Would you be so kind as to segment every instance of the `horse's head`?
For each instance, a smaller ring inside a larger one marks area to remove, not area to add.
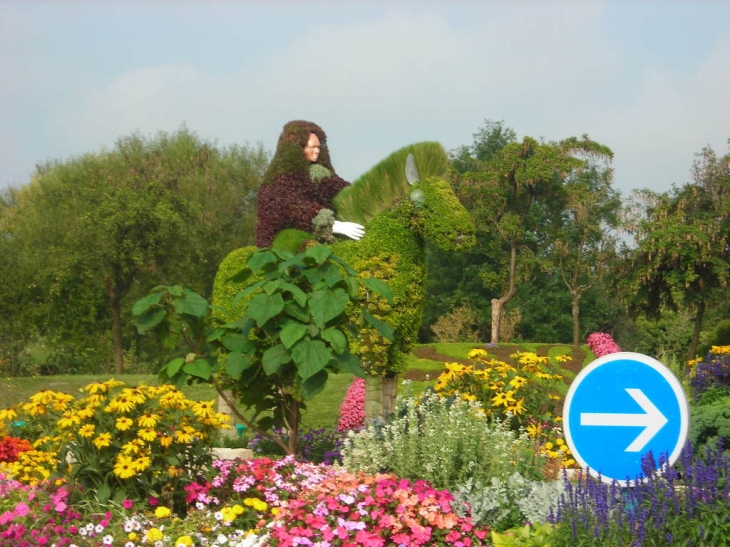
[[[468,212],[459,201],[448,182],[440,177],[431,177],[424,180],[413,182],[409,198],[414,220],[419,231],[425,238],[444,250],[462,251],[471,248],[475,243],[475,227]]]

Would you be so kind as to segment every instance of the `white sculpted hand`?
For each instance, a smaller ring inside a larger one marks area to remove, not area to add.
[[[362,238],[365,232],[363,226],[357,223],[349,222],[334,221],[332,228],[332,232],[334,233],[343,235],[355,240],[358,240]]]

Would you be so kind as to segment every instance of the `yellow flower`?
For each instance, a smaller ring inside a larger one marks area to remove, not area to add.
[[[111,445],[111,434],[107,432],[99,434],[92,442],[96,446],[98,450]]]
[[[193,403],[192,408],[195,415],[201,418],[212,417],[215,413],[215,399],[209,401],[201,401]]]
[[[465,366],[461,364],[457,363],[445,363],[445,367],[448,372],[455,373],[459,373],[465,371]]]
[[[34,394],[30,397],[30,401],[41,404],[46,405],[54,401],[56,395],[53,391],[49,390],[44,390]]]
[[[53,408],[55,412],[62,412],[66,410],[69,403],[73,402],[75,399],[72,395],[64,393],[56,393],[53,403]]]
[[[171,514],[171,510],[168,508],[164,506],[160,506],[155,509],[155,517],[159,519],[168,518]]]
[[[157,437],[157,433],[155,429],[149,428],[145,428],[138,431],[138,436],[144,440],[150,442],[154,441]]]
[[[525,412],[524,402],[524,398],[521,398],[519,401],[515,402],[515,404],[510,407],[506,409],[511,412],[515,415],[519,415]]]
[[[474,348],[476,349],[473,349],[468,353],[467,358],[471,360],[475,359],[479,357],[487,357],[488,355],[487,351],[483,349],[479,348]]]
[[[88,438],[94,435],[95,429],[95,425],[91,424],[86,424],[80,428],[78,432],[79,435],[83,437]]]
[[[120,394],[112,399],[105,409],[106,412],[126,413],[130,412],[134,409],[136,405],[135,401],[128,397],[122,394]]]
[[[136,532],[132,531],[133,532],[129,532],[128,536],[127,536],[130,541],[134,541],[138,538],[138,534]]]
[[[516,389],[520,388],[521,387],[527,383],[527,379],[523,377],[519,376],[515,376],[511,381],[510,379],[509,385],[511,385]]]
[[[187,535],[185,535],[178,538],[175,543],[175,547],[188,547],[192,545],[193,545],[193,541],[191,537]]]
[[[164,435],[159,438],[159,444],[165,448],[169,447],[172,443],[173,441],[173,437],[168,435]]]
[[[116,428],[121,431],[126,431],[133,425],[134,421],[127,417],[121,417],[116,420]]]
[[[35,402],[30,402],[32,403],[27,403],[22,406],[23,410],[32,416],[42,415],[47,413],[47,409],[45,405],[41,403]]]
[[[147,456],[142,456],[133,461],[133,465],[136,471],[140,472],[144,471],[151,466],[151,458]]]
[[[145,542],[153,543],[157,541],[162,541],[164,538],[162,531],[157,528],[151,528],[146,531],[143,540]]]
[[[559,446],[561,446],[565,444],[564,440],[560,438],[559,437],[556,441],[556,444]]]
[[[541,430],[540,426],[534,423],[530,423],[526,428],[526,432],[528,433],[529,437],[534,438],[539,434]]]
[[[122,479],[126,479],[134,476],[136,473],[133,460],[130,457],[123,454],[118,454],[116,460],[115,465],[113,471],[115,475]]]
[[[559,363],[563,363],[567,362],[572,361],[572,357],[569,355],[559,355],[555,357],[555,360]]]
[[[159,420],[159,415],[153,413],[148,411],[138,418],[138,426],[145,428],[155,428]]]
[[[515,403],[511,392],[500,392],[495,395],[491,400],[493,406],[503,406],[507,407],[511,403]]]
[[[193,440],[193,435],[186,431],[182,429],[175,430],[175,439],[177,443],[184,444],[190,444]]]
[[[142,387],[136,388],[126,388],[122,390],[121,396],[126,397],[135,404],[143,404],[146,400]]]
[[[546,444],[545,442],[544,448],[547,450],[552,450],[554,445],[553,444],[552,442],[547,442]]]
[[[129,455],[135,455],[139,453],[144,445],[144,440],[137,438],[125,444],[122,448],[122,452]]]
[[[80,425],[81,419],[76,412],[66,411],[63,416],[57,422],[57,427],[61,429],[66,429],[73,428],[78,425]]]
[[[5,420],[10,421],[14,420],[17,416],[17,407],[8,407],[10,408],[0,409],[0,421]]]

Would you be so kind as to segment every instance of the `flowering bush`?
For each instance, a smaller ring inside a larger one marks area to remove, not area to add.
[[[621,351],[619,347],[608,333],[593,333],[588,336],[586,341],[590,349],[597,358],[613,353],[617,353]]]
[[[362,428],[365,422],[365,381],[361,378],[355,377],[349,387],[340,409],[340,418],[338,424],[338,430],[343,431],[356,430]]]
[[[533,453],[531,443],[526,434],[518,434],[512,431],[502,422],[487,419],[480,405],[472,401],[442,398],[435,393],[426,391],[421,398],[399,398],[395,416],[389,423],[382,425],[373,424],[357,432],[350,432],[343,445],[342,464],[351,471],[362,471],[369,474],[388,472],[410,480],[425,479],[438,488],[452,489],[472,478],[485,483],[490,482],[492,477],[506,477],[515,471],[522,471],[526,475],[532,476],[541,463]]]
[[[689,361],[687,373],[694,401],[699,403],[708,402],[724,395],[730,394],[730,346],[712,346],[710,351],[705,357]]]
[[[21,452],[26,452],[32,450],[32,446],[28,440],[9,436],[4,436],[0,442],[0,462],[14,462],[18,460],[18,457]]]
[[[113,379],[106,382],[90,384],[81,389],[89,395],[79,400],[68,394],[45,391],[34,394],[21,409],[27,414],[26,423],[40,430],[42,436],[33,443],[36,450],[23,453],[14,467],[6,466],[6,470],[24,482],[32,483],[49,477],[51,471],[66,478],[69,482],[80,486],[84,495],[92,494],[100,504],[112,498],[118,502],[124,499],[145,500],[152,495],[182,511],[182,486],[194,478],[212,459],[210,448],[221,427],[226,427],[227,417],[214,411],[214,401],[198,402],[189,400],[172,385],[127,387]],[[34,472],[24,469],[33,465]]]
[[[444,490],[436,490],[424,481],[413,482],[388,476],[371,477],[341,473],[306,490],[297,498],[289,501],[275,517],[268,545],[286,547],[303,544],[384,547],[388,545],[404,545],[411,546],[434,545],[474,546],[483,545],[490,529],[475,527],[469,517],[462,518],[456,515],[450,506],[454,496]]]
[[[565,389],[559,364],[571,360],[570,356],[564,355],[558,356],[553,359],[528,352],[518,352],[510,356],[514,361],[513,365],[490,357],[485,349],[474,349],[467,354],[473,365],[465,365],[457,363],[447,363],[445,372],[440,375],[435,386],[436,392],[445,397],[456,396],[466,400],[479,402],[487,415],[507,421],[515,429],[527,427],[531,420],[553,422],[556,403],[561,400],[560,389]]]

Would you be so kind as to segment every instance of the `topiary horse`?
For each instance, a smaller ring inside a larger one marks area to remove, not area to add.
[[[405,371],[406,358],[417,339],[425,297],[425,242],[429,241],[445,250],[464,251],[474,245],[474,226],[466,209],[460,204],[445,177],[448,167],[448,155],[438,143],[418,143],[395,152],[338,194],[335,200],[338,216],[366,225],[365,236],[360,240],[339,240],[329,245],[333,252],[364,277],[376,277],[388,283],[393,296],[392,305],[378,295],[373,295],[374,315],[393,327],[395,340],[391,344],[372,329],[363,327],[356,339],[351,340],[351,351],[361,359],[364,369],[374,378],[387,378],[383,395],[386,413],[394,398],[395,376]],[[243,269],[255,246],[232,251],[221,264],[214,283],[213,304],[228,309],[234,297],[245,286],[231,281],[231,277]],[[306,234],[288,232],[283,238],[277,238],[273,245],[296,245]],[[383,411],[368,408],[368,418]],[[224,320],[236,319],[235,310]],[[368,382],[369,388],[377,382]]]

